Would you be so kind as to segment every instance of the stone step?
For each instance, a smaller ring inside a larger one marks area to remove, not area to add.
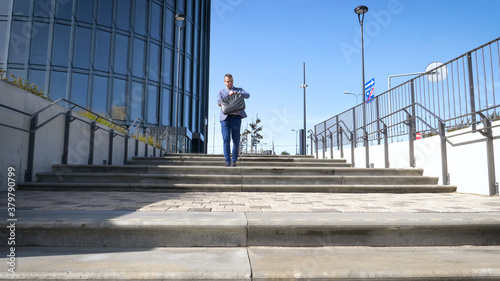
[[[304,166],[315,167],[322,167],[326,165],[329,167],[351,167],[351,164],[345,162],[345,160],[331,161],[327,162],[321,161],[277,161],[279,160],[271,161],[265,161],[238,161],[238,166],[270,166],[268,167],[279,166],[304,167]],[[155,159],[147,158],[149,159],[133,160],[128,161],[128,164],[133,165],[172,165],[195,166],[225,166],[225,160],[223,159],[213,161],[202,159],[198,160],[184,159],[186,160],[172,159]]]
[[[303,247],[346,246],[389,247],[440,246],[500,246],[500,213],[273,213],[251,212],[140,212],[114,211],[82,211],[18,210],[16,214],[16,246],[73,247],[242,247],[246,246]],[[9,228],[1,228],[0,238],[7,242]]]
[[[500,247],[490,247],[363,247],[318,247],[296,248],[279,247],[217,248],[130,248],[106,248],[20,247],[16,248],[16,273],[10,273],[6,268],[0,272],[0,280],[28,280],[201,280],[226,280],[230,281],[251,280],[255,281],[274,280],[371,280],[406,281],[429,280],[500,280]],[[6,248],[2,248],[2,252],[8,253]],[[4,267],[10,266],[5,262]]]
[[[79,183],[53,182],[32,182],[28,183],[19,183],[17,188],[21,190],[46,191],[125,191],[142,192],[146,191],[155,192],[315,192],[338,193],[369,193],[373,192],[380,193],[446,193],[455,192],[457,187],[449,185],[433,185],[429,184],[421,185],[413,185],[405,184],[397,185],[393,184],[377,185],[370,184],[358,185],[354,185],[344,184],[340,185],[330,184],[303,184],[299,185],[295,184],[275,184],[271,185],[265,184],[207,184],[203,183],[199,184],[181,183],[89,183],[85,182]]]
[[[328,167],[296,167],[284,166],[280,167],[276,166],[271,167],[265,166],[249,166],[233,167],[229,168],[220,166],[192,166],[168,165],[67,165],[57,164],[52,166],[52,172],[56,174],[65,173],[124,173],[147,174],[179,174],[183,173],[196,174],[239,175],[301,175],[335,175],[342,176],[346,175],[357,176],[365,175],[374,176],[423,176],[423,169],[379,168],[368,169],[364,168]]]
[[[37,175],[39,182],[92,183],[180,183],[203,184],[263,184],[267,185],[280,184],[305,184],[312,185],[316,184],[353,185],[360,184],[381,185],[385,184],[402,185],[438,184],[438,177],[409,176],[375,176],[359,175],[353,176],[347,175],[343,176],[331,175],[281,175],[277,174],[265,175],[248,175],[244,173],[220,176],[216,174],[191,174],[187,173],[169,174],[171,173],[161,174],[109,173],[38,173]]]

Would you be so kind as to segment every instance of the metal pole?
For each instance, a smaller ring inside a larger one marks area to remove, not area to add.
[[[178,50],[177,71],[177,80],[176,101],[176,114],[175,121],[174,142],[174,153],[178,153],[178,119],[179,113],[178,115],[179,105],[179,96],[180,66],[180,50],[181,36],[181,32],[182,26],[177,26],[179,31],[178,42]]]
[[[306,127],[306,88],[307,86],[306,81],[305,62],[303,64],[303,68],[304,82],[302,86],[301,87],[303,88],[304,92],[304,117],[303,124],[304,132],[302,140],[303,151],[303,155],[307,155],[306,148],[306,136],[307,132]]]
[[[361,93],[363,93],[363,116],[364,144],[366,152],[365,153],[366,164],[366,168],[370,168],[369,161],[369,155],[368,138],[366,124],[366,104],[365,83],[364,58],[364,50],[363,31],[363,27],[364,14],[362,14],[363,16],[359,15],[358,13],[358,18],[361,28],[361,43],[362,65],[362,89]]]

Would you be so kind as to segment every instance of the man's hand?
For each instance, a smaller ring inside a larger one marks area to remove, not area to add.
[[[237,93],[236,91],[229,91],[229,96],[233,95]]]

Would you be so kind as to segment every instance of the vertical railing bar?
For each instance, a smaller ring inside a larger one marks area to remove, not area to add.
[[[453,68],[453,61],[451,64],[450,70],[451,68],[451,77],[452,83],[451,81],[452,87],[452,93],[453,97],[457,96],[456,94],[455,96],[455,82]],[[454,102],[454,116],[461,116],[459,115],[461,114],[457,115],[457,106]],[[461,106],[461,99],[460,95],[458,95],[459,109]],[[453,100],[455,100],[454,98]]]
[[[469,51],[468,56],[468,62],[469,82],[469,88],[470,104],[471,112],[472,132],[475,133],[476,131],[476,113],[475,115],[476,108],[475,104],[474,85],[473,70],[472,59],[472,55]]]
[[[96,127],[96,122],[92,120],[90,132],[89,149],[89,154],[88,163],[89,165],[93,165],[94,151],[94,142]]]
[[[481,91],[479,81],[479,73],[478,66],[477,51],[474,52],[475,56],[475,61],[476,73],[475,71],[477,83],[476,85],[477,89],[477,94],[478,106],[479,111],[480,111],[482,107],[481,100]],[[478,111],[477,109],[474,109],[475,112]]]
[[[63,152],[62,157],[61,164],[68,164],[69,145],[70,127],[72,110],[71,109],[66,112],[65,117],[64,135],[63,144]]]
[[[486,108],[489,108],[488,95],[487,79],[486,70],[485,60],[484,53],[484,48],[480,49],[482,50],[483,66],[484,81],[485,93],[485,100],[486,104],[485,106]],[[488,109],[487,110],[487,116],[489,113],[489,109]]]
[[[489,45],[490,58],[491,76],[492,84],[493,102],[493,106],[496,106],[495,87],[494,76],[493,62],[493,58],[491,45]],[[493,109],[493,118],[496,119],[496,109]]]
[[[113,130],[112,128],[109,132],[109,137],[108,160],[108,165],[112,165],[113,161],[112,162],[113,154],[113,140],[115,135]]]
[[[470,98],[470,88],[468,92],[467,84],[467,80],[465,64],[465,59],[462,59],[463,68],[462,66],[463,71],[463,75],[464,79],[463,78],[464,84],[464,97],[466,108],[466,112],[464,113],[471,113],[472,111],[471,109],[469,112]],[[469,102],[467,102],[468,98],[467,94],[469,91]],[[467,60],[469,60],[469,55],[467,55]]]

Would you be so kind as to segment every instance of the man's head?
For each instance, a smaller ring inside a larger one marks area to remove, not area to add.
[[[233,78],[231,74],[226,74],[224,77],[224,82],[226,86],[228,89],[232,89],[233,87]]]

